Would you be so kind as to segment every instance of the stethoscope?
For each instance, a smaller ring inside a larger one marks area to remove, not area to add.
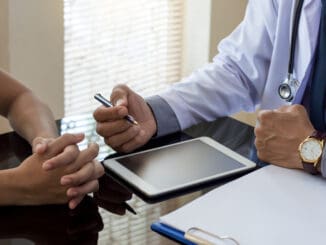
[[[298,88],[300,83],[299,82],[295,77],[293,73],[296,43],[298,35],[298,30],[301,13],[304,0],[299,0],[298,2],[297,0],[297,5],[293,23],[291,41],[289,62],[288,65],[288,72],[287,76],[284,80],[279,86],[278,89],[278,93],[280,97],[281,98],[288,102],[292,101]]]

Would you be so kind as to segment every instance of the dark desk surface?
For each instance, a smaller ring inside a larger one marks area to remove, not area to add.
[[[150,224],[164,214],[176,209],[206,192],[209,188],[155,204],[148,204],[135,196],[128,202],[137,212],[137,216],[128,212],[121,216],[102,208],[98,207],[96,203],[92,197],[88,197],[73,211],[69,211],[65,205],[57,205],[26,207],[0,207],[0,245],[15,244],[15,245],[44,244],[153,244],[174,244],[173,242],[158,235],[150,230]],[[210,123],[203,123],[179,133],[150,142],[145,148],[149,148],[176,142],[194,137],[209,136],[248,158],[253,139],[253,128],[230,118],[223,118]],[[95,132],[95,124],[91,116],[76,116],[62,119],[59,123],[60,133],[73,132],[85,132],[86,138],[79,147],[84,148],[90,141],[100,143],[100,153],[97,159],[101,160],[110,154],[114,153]],[[28,144],[14,133],[0,134],[0,166],[2,169],[16,166],[31,153]]]

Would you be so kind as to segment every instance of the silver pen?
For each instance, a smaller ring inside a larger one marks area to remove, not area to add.
[[[104,105],[104,106],[109,107],[113,107],[113,104],[103,96],[99,93],[98,93],[94,95],[94,98]],[[131,123],[131,124],[138,125],[138,122],[130,115],[128,115],[124,117],[127,121]]]

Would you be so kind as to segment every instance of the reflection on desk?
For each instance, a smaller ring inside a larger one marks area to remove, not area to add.
[[[0,221],[0,244],[5,244],[5,241],[12,238],[21,238],[20,243],[14,243],[17,244],[27,244],[28,240],[37,244],[57,244],[97,244],[98,238],[98,232],[103,229],[103,223],[98,211],[98,207],[92,198],[86,197],[76,209],[72,211],[67,206],[59,205],[32,206],[28,207],[10,206],[12,207],[2,207],[0,210],[1,223]]]
[[[163,245],[176,244],[171,241],[158,235],[150,230],[150,224],[164,214],[174,210],[197,197],[207,190],[203,190],[156,204],[152,205],[147,204],[135,196],[128,202],[136,211],[136,216],[112,204],[106,205],[101,204],[104,208],[97,208],[93,199],[89,197],[83,201],[83,205],[77,208],[84,211],[73,217],[65,205],[59,205],[28,207],[0,207],[0,244],[17,244],[22,245],[31,244],[75,244],[76,240],[80,244],[152,244]],[[232,149],[247,157],[249,156],[249,152],[254,136],[252,127],[230,118],[223,118],[210,123],[203,123],[179,133],[153,140],[141,149],[146,149],[173,143],[194,137],[209,136]],[[85,132],[86,138],[80,145],[80,149],[86,147],[89,142],[97,142],[100,146],[100,153],[97,159],[102,160],[107,156],[115,153],[111,148],[105,145],[103,139],[96,134],[94,120],[91,115],[84,115],[64,118],[57,123],[61,133]],[[0,135],[0,166],[6,168],[17,166],[20,162],[30,154],[30,146],[15,133]],[[102,201],[106,199],[113,201],[119,199],[118,194],[109,191],[107,195]],[[103,184],[101,180],[101,188],[112,184],[108,183]],[[122,200],[128,199],[128,193],[122,197]],[[85,224],[91,225],[85,227]],[[81,232],[84,227],[85,231]]]

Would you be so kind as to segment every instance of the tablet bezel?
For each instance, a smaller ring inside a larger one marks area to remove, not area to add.
[[[212,139],[206,136],[192,139],[172,144],[143,151],[129,154],[113,158],[107,159],[102,162],[108,173],[119,182],[124,185],[144,200],[151,203],[154,202],[177,195],[191,191],[196,190],[200,187],[206,187],[218,180],[250,171],[256,167],[255,163]],[[193,141],[198,141],[198,140],[216,149],[225,155],[241,163],[243,166],[233,170],[213,175],[169,188],[164,188],[160,189],[143,180],[143,179],[117,161],[119,159],[141,154],[148,152],[157,151],[161,149],[171,147],[176,145],[183,144]]]

